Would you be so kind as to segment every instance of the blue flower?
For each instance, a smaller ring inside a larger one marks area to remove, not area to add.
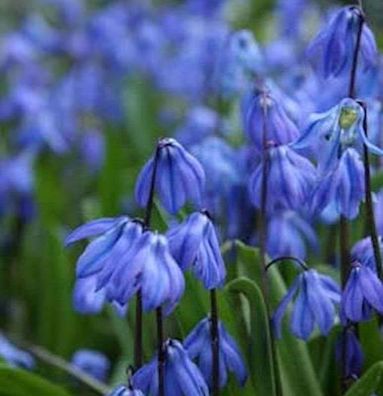
[[[335,305],[340,302],[340,287],[328,276],[320,274],[315,270],[311,269],[300,274],[296,279],[280,303],[272,318],[274,329],[277,337],[281,337],[281,327],[282,319],[287,309],[289,303],[296,297],[295,305],[292,314],[290,327],[294,335],[305,340],[308,339],[314,328],[315,322],[319,326],[319,330],[323,335],[327,335],[333,326],[335,315]]]
[[[316,232],[308,221],[297,213],[290,210],[274,212],[268,222],[268,230],[267,251],[272,259],[283,256],[291,256],[303,259],[305,258],[307,250],[307,244],[314,248],[318,248],[318,242]]]
[[[116,388],[110,393],[109,392],[108,396],[145,396],[140,390],[136,390],[134,389],[130,386],[121,385]]]
[[[166,303],[165,312],[170,312],[178,302],[184,292],[184,280],[182,272],[170,254],[166,238],[152,231],[144,231],[142,223],[138,221],[130,221],[128,217],[121,217],[117,218],[105,218],[90,222],[73,231],[67,238],[67,244],[85,238],[101,234],[89,244],[78,260],[77,267],[77,277],[81,279],[95,277],[96,286],[94,290],[94,280],[88,282],[89,293],[101,292],[105,293],[105,298],[116,305],[118,309],[122,309],[137,292],[141,290],[144,310],[151,310]],[[79,309],[89,309],[84,305],[84,301],[79,301]],[[94,294],[85,298],[95,298]]]
[[[106,380],[110,367],[110,362],[108,358],[103,354],[97,351],[93,350],[85,349],[81,349],[74,353],[72,357],[71,362],[72,366],[81,370],[102,382]]]
[[[168,233],[169,244],[171,253],[183,270],[187,270],[191,267],[196,277],[203,282],[205,288],[210,289],[216,288],[222,285],[226,275],[225,265],[221,254],[218,240],[214,226],[208,215],[201,212],[197,212],[192,214],[181,224],[172,228]]]
[[[208,388],[202,375],[198,368],[189,357],[187,352],[179,341],[173,340],[167,340],[165,347],[166,351],[165,374],[165,394],[169,396],[208,396],[209,392]],[[156,356],[152,361],[137,371],[132,378],[132,383],[134,387],[139,389],[148,396],[158,396],[158,360]]]
[[[355,329],[351,328],[347,328],[341,335],[337,343],[336,348],[336,357],[339,362],[342,363],[343,348],[345,347],[345,373],[346,378],[350,378],[359,377],[361,373],[364,359],[362,348],[360,343],[355,333]]]
[[[357,261],[363,265],[368,267],[376,272],[376,263],[373,246],[370,237],[366,237],[356,243],[353,247],[351,251],[351,257],[352,261]],[[383,252],[383,246],[382,239],[383,238],[379,237],[379,245],[382,254]]]
[[[156,182],[155,187],[162,204],[168,212],[174,214],[189,200],[198,206],[201,204],[205,181],[205,173],[200,163],[190,154],[175,140],[170,138],[166,138],[159,141],[157,149],[158,151],[156,178]],[[146,164],[142,170],[138,178],[135,192],[137,203],[144,208],[148,203],[155,158],[152,157]]]
[[[349,219],[354,219],[358,214],[359,210],[359,206],[365,195],[364,190],[364,167],[359,155],[354,148],[348,148],[342,155],[335,169],[329,172],[324,177],[320,177],[313,192],[311,203],[311,211],[318,214],[330,205],[334,205],[333,210]]]
[[[20,349],[15,346],[4,336],[0,332],[0,357],[6,361],[10,365],[14,367],[20,367],[28,369],[32,369],[35,365],[35,361],[33,357],[28,353]]]
[[[73,305],[76,312],[84,314],[95,314],[101,312],[105,302],[105,290],[102,289],[97,291],[97,276],[89,276],[89,277],[77,279],[74,287],[73,296]]]
[[[184,342],[184,346],[192,360],[196,359],[197,364],[209,387],[212,387],[212,364],[211,327],[209,317],[200,321],[187,337]],[[238,347],[234,339],[229,335],[221,322],[219,322],[219,367],[219,380],[221,389],[225,386],[228,380],[228,372],[233,372],[237,380],[242,387],[245,383],[247,378],[247,371]]]
[[[268,209],[272,210],[276,208],[296,209],[300,209],[307,203],[312,191],[315,180],[316,172],[315,168],[309,160],[295,152],[292,148],[286,145],[268,148],[269,163],[268,166],[268,192],[267,201]],[[261,203],[262,178],[263,164],[261,163],[256,168],[250,177],[249,184],[249,192],[252,203],[259,208]]]
[[[342,296],[341,307],[342,318],[347,319],[353,322],[357,322],[366,320],[370,318],[373,310],[374,309],[381,314],[383,314],[383,285],[374,270],[358,262],[353,262],[351,270]]]
[[[326,78],[333,76],[338,76],[350,70],[352,64],[360,22],[360,18],[363,18],[361,10],[357,7],[353,6],[341,7],[333,16],[312,41],[307,50],[307,55],[311,64],[319,76]],[[367,69],[375,65],[377,60],[377,48],[373,34],[367,25],[364,23],[361,37],[360,60],[363,69]]]
[[[294,122],[288,116],[282,104],[278,102],[274,96],[268,92],[260,91],[256,89],[244,97],[242,104],[242,120],[245,132],[259,151],[263,150],[264,144],[263,140],[264,130],[267,134],[266,139],[276,145],[286,144],[298,138],[300,134],[298,129]]]
[[[309,118],[307,128],[303,134],[293,145],[294,149],[301,150],[311,151],[317,159],[319,166],[319,173],[324,174],[336,166],[343,152],[351,147],[357,150],[362,155],[363,143],[367,146],[369,151],[377,155],[383,155],[383,150],[374,145],[367,137],[363,127],[364,111],[360,104],[354,100],[349,98],[344,98],[340,103],[324,113],[318,113],[312,114]]]

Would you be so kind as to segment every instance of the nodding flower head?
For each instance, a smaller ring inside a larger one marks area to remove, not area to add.
[[[352,66],[353,58],[357,43],[357,39],[360,23],[363,23],[360,47],[360,62],[364,70],[365,70],[375,65],[377,60],[377,48],[373,33],[364,22],[364,16],[360,8],[353,6],[341,7],[326,24],[312,41],[308,48],[307,53],[308,58],[312,66],[318,75],[324,78],[343,76],[348,76]]]
[[[212,385],[212,371],[213,361],[211,343],[211,322],[210,318],[206,318],[200,321],[187,337],[184,342],[184,346],[192,360],[196,359],[197,364],[210,388]],[[222,389],[228,381],[228,373],[232,372],[241,386],[245,384],[247,377],[247,371],[238,347],[234,339],[229,335],[221,322],[219,322],[218,330],[219,346],[219,384]]]
[[[383,314],[383,285],[376,273],[373,269],[356,261],[352,263],[352,267],[342,296],[341,307],[341,316],[343,320],[348,320],[352,322],[358,322],[366,320],[370,318],[374,309],[381,314]]]
[[[280,338],[282,319],[286,311],[289,303],[296,297],[295,303],[292,314],[290,328],[294,335],[305,340],[308,339],[314,328],[315,322],[319,326],[319,330],[323,335],[327,335],[331,329],[333,325],[335,317],[335,305],[340,302],[340,287],[328,276],[320,274],[315,270],[311,269],[300,273],[280,303],[272,318],[275,331],[277,336]]]
[[[175,140],[171,138],[160,139],[158,143],[155,155],[147,162],[139,175],[136,186],[135,193],[136,199],[139,205],[143,207],[147,206],[150,196],[153,176],[155,179],[154,187],[159,196],[160,202],[168,212],[175,214],[188,200],[197,206],[201,205],[205,182],[205,173],[199,161],[189,153]]]
[[[140,221],[129,220],[126,216],[114,219],[102,219],[90,222],[74,230],[67,238],[67,243],[98,235],[87,247],[78,260],[77,267],[77,276],[80,280],[89,279],[89,292],[103,292],[106,299],[120,307],[124,307],[139,289],[142,293],[143,309],[150,310],[166,304],[165,312],[170,312],[181,298],[184,288],[184,279],[181,271],[169,252],[167,241],[165,237],[149,230],[144,230],[143,225]],[[80,303],[80,308],[88,308]]]
[[[326,112],[311,114],[305,131],[299,139],[291,145],[296,149],[311,151],[317,159],[319,166],[319,172],[324,174],[336,166],[343,152],[349,148],[354,148],[361,154],[364,143],[368,147],[369,151],[377,155],[383,155],[383,150],[374,145],[368,138],[364,129],[363,123],[365,114],[362,106],[357,102],[350,98],[346,98]]]
[[[268,92],[266,92],[255,89],[245,97],[242,103],[242,118],[245,132],[258,150],[262,151],[264,147],[264,133],[267,141],[274,141],[277,145],[286,144],[298,138],[300,133],[296,125],[289,117],[282,104],[278,102],[274,96]]]
[[[71,365],[75,368],[81,370],[100,381],[106,381],[110,367],[110,362],[108,358],[103,354],[95,350],[85,349],[81,349],[74,353],[71,360]]]
[[[377,267],[372,242],[370,237],[366,237],[356,243],[353,247],[351,251],[351,257],[353,261],[357,261],[362,264],[370,268],[374,271],[376,271]],[[383,254],[383,246],[382,237],[378,236],[378,240],[381,252]]]
[[[278,208],[287,209],[302,208],[307,202],[313,188],[316,176],[316,171],[314,166],[309,160],[295,152],[290,146],[286,145],[268,148],[268,168],[267,189],[268,187],[267,202],[268,210],[273,210]],[[250,177],[249,184],[249,192],[252,203],[259,208],[261,203],[263,164],[261,163],[256,168]]]
[[[226,274],[225,265],[221,254],[218,240],[215,228],[211,220],[207,214],[203,212],[197,212],[192,214],[182,223],[172,228],[167,234],[171,253],[184,271],[191,267],[196,277],[203,282],[205,288],[210,289],[217,288],[223,284]]]
[[[187,352],[179,341],[173,340],[168,340],[165,344],[166,362],[165,360],[164,374],[165,394],[169,395],[186,396],[208,396],[209,392],[208,387],[200,371],[190,358]],[[158,396],[158,357],[156,356],[152,361],[144,366],[135,373],[132,378],[132,383],[135,388],[139,389],[145,394],[152,396]]]

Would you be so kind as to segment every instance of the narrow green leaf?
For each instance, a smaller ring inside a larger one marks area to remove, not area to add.
[[[382,361],[375,364],[354,384],[347,392],[345,396],[369,396],[376,392],[382,384],[383,372],[383,361]]]
[[[35,374],[23,370],[15,369],[2,364],[0,366],[0,396],[70,396],[70,394],[64,389],[50,382]]]

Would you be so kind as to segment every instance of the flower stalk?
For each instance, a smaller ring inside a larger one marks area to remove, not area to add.
[[[218,317],[218,309],[216,289],[212,289],[210,292],[211,316],[211,336],[212,358],[212,396],[219,396],[219,340]]]

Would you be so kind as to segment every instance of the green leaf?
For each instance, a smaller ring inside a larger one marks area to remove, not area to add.
[[[276,345],[279,358],[279,368],[284,392],[284,396],[294,396],[298,395],[311,396],[322,396],[319,380],[314,370],[307,346],[303,341],[299,340],[291,334],[290,331],[285,324],[282,338],[276,341]],[[237,242],[237,250],[239,270],[242,275],[247,276],[254,281],[259,286],[262,280],[262,269],[260,266],[259,253],[257,249],[247,246],[241,242]],[[287,291],[285,283],[276,265],[268,270],[268,304],[272,307],[276,307]],[[292,359],[292,352],[294,356]]]
[[[352,386],[347,392],[345,396],[370,396],[375,392],[379,390],[382,385],[383,371],[383,361],[382,361],[375,364],[354,384]]]
[[[252,281],[246,278],[240,278],[230,282],[225,289],[227,293],[240,293],[244,295],[248,301],[250,306],[250,333],[252,336],[247,347],[248,351],[249,370],[254,386],[254,394],[259,396],[266,395],[275,395],[275,381],[272,360],[271,338],[269,330],[267,312],[266,306],[261,292],[258,286]]]
[[[1,364],[0,367],[0,396],[70,396],[70,394],[64,389],[50,382],[35,374],[23,370],[11,368],[11,367]]]

